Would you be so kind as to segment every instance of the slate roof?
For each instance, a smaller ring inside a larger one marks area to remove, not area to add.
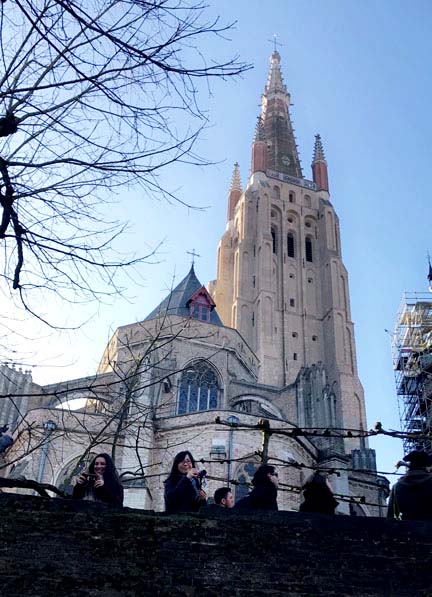
[[[203,286],[196,276],[193,264],[190,270],[186,276],[169,294],[145,319],[145,321],[157,318],[165,314],[172,315],[177,315],[183,317],[190,318],[189,306],[187,304],[190,298],[199,290],[203,287]],[[210,315],[210,323],[215,325],[224,326],[218,315],[216,309],[212,309]]]

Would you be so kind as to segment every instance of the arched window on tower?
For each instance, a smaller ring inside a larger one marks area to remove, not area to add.
[[[306,261],[311,262],[313,262],[313,253],[312,240],[310,237],[306,237],[305,241],[305,245]]]
[[[213,409],[218,408],[218,399],[220,391],[217,374],[205,361],[199,361],[194,363],[182,373],[178,391],[177,414],[184,414]]]
[[[292,190],[290,193],[289,191],[289,202],[291,203],[295,203],[295,194]]]
[[[274,197],[277,199],[280,199],[280,190],[279,186],[275,185],[273,188],[274,193]]]
[[[294,234],[290,231],[287,236],[287,251],[288,257],[290,257],[294,258],[295,256],[295,249]]]
[[[274,254],[277,254],[277,236],[276,229],[273,227],[271,227],[272,246],[272,250]]]

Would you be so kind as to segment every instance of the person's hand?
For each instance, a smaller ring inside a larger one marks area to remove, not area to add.
[[[104,484],[104,480],[102,475],[98,475],[96,480],[94,484],[94,488],[99,488],[103,486]]]
[[[198,491],[199,500],[205,501],[207,499],[206,492],[202,489]]]
[[[86,483],[87,483],[87,475],[84,473],[80,473],[76,480],[77,484],[82,485]]]
[[[186,473],[187,478],[191,479],[194,477],[198,477],[199,472],[197,468],[192,468]]]

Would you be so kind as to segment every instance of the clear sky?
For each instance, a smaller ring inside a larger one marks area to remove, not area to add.
[[[359,372],[365,391],[369,426],[379,419],[385,428],[399,429],[388,330],[392,330],[403,291],[427,291],[427,251],[432,249],[430,238],[430,170],[432,127],[430,111],[432,38],[432,3],[428,0],[362,0],[212,0],[209,13],[237,23],[228,41],[210,40],[200,49],[210,59],[237,53],[242,60],[253,63],[255,68],[236,80],[212,82],[210,97],[206,88],[202,90],[202,104],[208,109],[209,125],[196,149],[216,164],[202,169],[178,165],[161,173],[161,182],[189,203],[207,210],[189,210],[181,205],[149,200],[140,190],[129,189],[118,195],[117,215],[131,222],[122,247],[140,254],[164,240],[155,264],[143,266],[123,282],[127,289],[123,298],[93,306],[66,306],[56,315],[61,323],[88,320],[81,330],[56,336],[45,330],[41,342],[25,342],[35,382],[43,383],[94,373],[111,331],[117,327],[143,318],[165,297],[174,276],[177,283],[191,267],[188,252],[194,248],[201,256],[196,262],[196,273],[204,285],[215,276],[217,243],[225,227],[227,193],[235,160],[240,164],[243,185],[249,173],[250,146],[259,109],[260,96],[266,82],[273,35],[278,34],[284,79],[294,105],[291,112],[305,177],[311,178],[310,166],[315,133],[321,134],[328,163],[331,199],[340,219],[343,258],[349,274],[352,315],[355,326]],[[371,444],[377,449],[379,470],[392,470],[392,463],[403,455],[400,441],[382,439]],[[35,335],[35,328],[27,323],[27,336]]]

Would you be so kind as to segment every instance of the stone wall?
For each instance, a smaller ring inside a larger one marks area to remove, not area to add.
[[[111,509],[91,503],[2,494],[0,498],[0,564],[2,593],[6,595],[45,597],[52,595],[72,595],[106,597],[153,595],[215,596],[346,595],[429,595],[432,582],[432,522],[401,522],[375,518],[330,517],[289,512],[248,514],[233,511],[171,517],[146,511]]]

